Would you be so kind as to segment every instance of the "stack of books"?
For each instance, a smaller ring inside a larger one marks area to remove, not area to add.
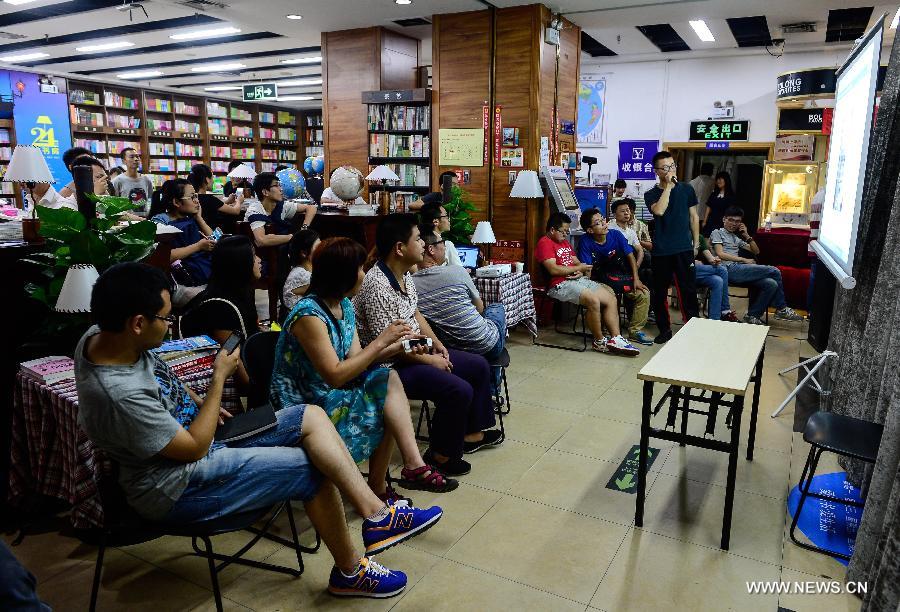
[[[165,361],[183,383],[188,384],[199,379],[208,378],[217,352],[220,347],[218,343],[208,336],[199,336],[189,338],[168,341],[152,351]]]
[[[70,380],[74,380],[74,362],[71,358],[63,356],[48,356],[24,362],[20,364],[20,371],[24,376],[44,385],[53,385]]]

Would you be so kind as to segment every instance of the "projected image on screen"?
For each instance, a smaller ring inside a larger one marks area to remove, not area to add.
[[[828,163],[824,202],[821,221],[819,243],[847,275],[852,275],[852,268],[872,120],[876,83],[881,49],[882,33],[880,27],[874,35],[869,37],[839,74],[836,89],[836,98]]]

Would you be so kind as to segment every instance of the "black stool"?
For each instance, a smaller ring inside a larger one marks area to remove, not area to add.
[[[800,479],[799,488],[801,494],[797,509],[792,518],[790,533],[791,540],[800,547],[827,555],[849,560],[849,555],[814,546],[800,541],[795,536],[795,531],[801,511],[807,497],[813,497],[855,507],[864,507],[863,503],[838,497],[808,492],[822,453],[825,451],[875,464],[884,426],[853,418],[823,411],[818,411],[809,417],[802,437],[811,447]]]

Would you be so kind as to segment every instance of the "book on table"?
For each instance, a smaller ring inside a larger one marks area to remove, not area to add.
[[[22,374],[40,383],[47,384],[53,384],[63,380],[74,378],[74,362],[71,357],[61,356],[48,356],[24,362],[20,364],[20,370]]]

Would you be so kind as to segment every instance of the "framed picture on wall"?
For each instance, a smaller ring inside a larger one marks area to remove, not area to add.
[[[515,127],[502,127],[502,146],[507,147],[517,147],[519,144],[519,128]]]
[[[505,148],[501,149],[501,167],[516,168],[524,168],[524,148],[518,147],[516,148]]]
[[[592,75],[587,74],[580,77],[577,101],[577,116],[576,137],[578,145],[598,147],[607,147],[606,117],[607,113],[607,85],[606,76]]]

